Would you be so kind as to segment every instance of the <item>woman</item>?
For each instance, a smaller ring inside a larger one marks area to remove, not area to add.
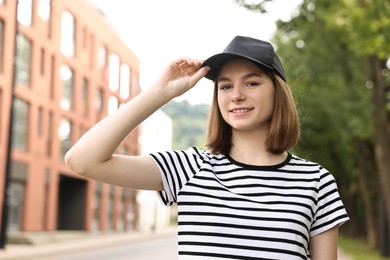
[[[204,62],[187,58],[178,59],[170,64],[156,83],[89,130],[70,150],[65,157],[66,162],[72,170],[88,178],[129,188],[156,190],[165,205],[178,204],[179,259],[336,259],[338,227],[348,219],[333,176],[318,164],[304,160],[288,152],[298,141],[300,132],[297,112],[282,65],[270,43],[248,37],[236,36],[222,53],[212,56]],[[203,76],[214,81],[214,97],[210,113],[207,141],[209,150],[205,151],[194,147],[184,151],[159,152],[146,156],[126,156],[113,154],[126,136],[145,119],[169,101],[191,89]]]

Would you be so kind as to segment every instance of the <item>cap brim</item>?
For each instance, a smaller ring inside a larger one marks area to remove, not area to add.
[[[209,72],[205,75],[206,78],[214,81],[218,75],[223,65],[227,62],[234,59],[241,58],[247,59],[265,68],[273,71],[273,68],[267,65],[249,57],[243,55],[232,53],[221,53],[214,55],[205,60],[201,66],[202,67],[208,66],[211,68]]]

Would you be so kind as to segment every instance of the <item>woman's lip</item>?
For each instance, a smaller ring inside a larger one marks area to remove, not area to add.
[[[234,113],[245,113],[250,111],[254,109],[252,108],[236,108],[229,110],[229,112]]]

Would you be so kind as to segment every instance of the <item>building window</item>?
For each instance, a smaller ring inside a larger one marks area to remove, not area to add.
[[[115,96],[110,96],[108,102],[108,114],[110,114],[114,112],[118,109],[119,105],[119,102],[117,97]]]
[[[125,220],[125,213],[124,215],[125,209],[126,197],[126,193],[125,189],[121,189],[120,198],[119,202],[117,206],[117,226],[116,230],[120,231],[124,231],[125,229],[125,223],[124,218]]]
[[[49,112],[48,116],[47,129],[46,151],[46,153],[47,157],[51,157],[52,147],[51,149],[52,145],[53,133],[52,129],[53,125],[53,112]]]
[[[62,11],[61,22],[61,43],[60,41],[61,52],[64,56],[69,57],[73,57],[75,54],[75,20],[72,14],[66,11]]]
[[[136,220],[137,222],[136,214],[137,208],[136,210],[137,204],[137,191],[133,190],[127,190],[127,195],[128,199],[126,215],[126,221],[128,225],[127,231],[128,230],[137,228],[136,227]]]
[[[61,143],[60,151],[61,159],[62,161],[66,153],[69,149],[71,144],[71,138],[72,124],[70,120],[66,118],[62,118],[60,124],[58,131],[58,136]]]
[[[94,209],[94,217],[92,227],[92,229],[96,231],[100,229],[100,224],[101,208],[102,190],[103,185],[102,184],[101,182],[95,182],[95,190]]]
[[[3,72],[3,60],[4,44],[4,23],[1,19],[0,22],[0,73]]]
[[[28,173],[28,165],[23,163],[15,162],[17,161],[11,161],[11,177],[10,184],[8,192],[9,194],[8,201],[9,205],[8,218],[9,222],[8,231],[22,231],[22,223],[25,201],[25,192],[26,184]]]
[[[62,78],[63,90],[62,97],[60,102],[60,106],[63,110],[68,111],[72,109],[73,105],[73,71],[66,65],[62,65],[60,70],[61,80]]]
[[[123,64],[121,65],[120,76],[120,94],[121,98],[125,99],[129,98],[130,92],[130,69],[128,65],[127,64]]]
[[[31,26],[32,22],[32,0],[18,0],[17,11],[17,21],[21,24],[25,26]]]
[[[9,205],[8,218],[9,220],[8,231],[21,231],[23,214],[24,197],[25,189],[25,183],[17,182],[11,182],[9,188]]]
[[[83,113],[85,117],[88,117],[89,109],[89,96],[88,92],[89,92],[88,80],[85,78],[84,77],[82,84],[82,97],[83,111],[84,109]]]
[[[24,150],[26,151],[28,147],[28,140],[29,118],[29,104],[20,99],[15,98],[13,104],[13,112],[12,143],[12,147],[16,149]]]
[[[43,75],[44,75],[45,71],[45,49],[43,48],[41,48],[40,53],[40,74]]]
[[[100,88],[99,90],[98,88],[98,92],[95,100],[95,108],[98,114],[101,114],[103,112],[104,106],[104,90]]]
[[[110,186],[109,194],[108,207],[108,217],[107,215],[108,224],[107,228],[110,230],[114,230],[114,219],[115,213],[114,215],[115,207],[115,186],[111,185]]]
[[[38,5],[38,16],[44,21],[49,21],[50,17],[51,7],[51,0],[39,0]]]
[[[107,48],[103,46],[99,46],[98,53],[98,64],[100,68],[104,68],[106,67],[107,59]]]
[[[15,62],[16,62],[16,67],[15,74],[16,83],[26,86],[30,86],[30,78],[31,56],[31,41],[30,41],[25,37],[21,34],[18,33],[16,38],[16,42],[17,54]]]
[[[49,231],[49,225],[48,221],[49,219],[48,214],[49,216],[50,203],[50,199],[49,201],[50,195],[50,188],[51,176],[51,172],[50,168],[46,168],[44,175],[45,177],[44,191],[43,204],[43,215],[42,222],[43,230]]]
[[[38,108],[37,121],[37,125],[36,134],[39,136],[41,136],[43,131],[43,108],[41,107]]]
[[[55,83],[56,69],[56,63],[55,56],[53,55],[50,60],[50,78],[49,95],[51,99],[54,99],[54,95],[55,91],[54,92],[55,85],[54,87]]]
[[[109,66],[109,86],[110,90],[114,91],[114,92],[118,91],[119,87],[119,71],[120,61],[118,55],[114,54],[112,54],[110,55]]]

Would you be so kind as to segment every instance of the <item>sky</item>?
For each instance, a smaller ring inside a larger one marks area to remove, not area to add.
[[[232,0],[109,0],[89,0],[104,12],[109,22],[129,48],[133,51],[140,61],[140,85],[144,89],[150,86],[170,61],[184,56],[203,60],[213,55],[221,52],[236,35],[247,36],[269,41],[276,29],[275,20],[280,19],[288,21],[301,0],[275,0],[267,6],[268,14],[253,12],[241,7]],[[204,78],[196,86],[181,97],[175,99],[179,101],[185,99],[192,104],[211,103],[213,85],[211,81]]]

